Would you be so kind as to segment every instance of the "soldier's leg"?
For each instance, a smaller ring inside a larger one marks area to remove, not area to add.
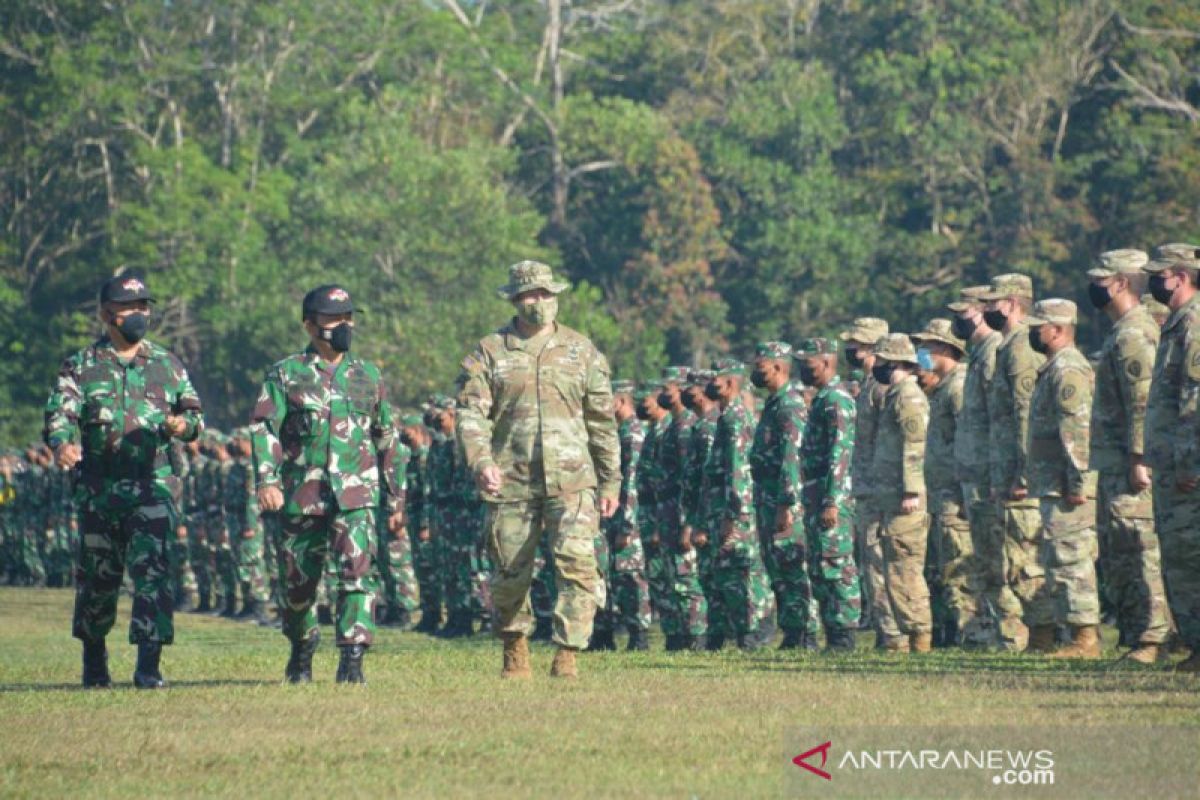
[[[377,516],[377,535],[379,543],[376,566],[378,571],[381,591],[380,595],[381,605],[387,607],[389,619],[395,609],[401,607],[399,592],[395,552],[397,548],[395,544],[397,536],[387,529],[384,520],[386,514],[380,513]]]
[[[1095,562],[1098,548],[1095,528],[1096,508],[1092,500],[1079,507],[1071,507],[1058,498],[1042,499],[1040,508],[1043,526],[1042,552],[1046,570],[1045,582],[1049,588],[1048,594],[1054,598],[1053,621],[1057,624],[1068,624],[1074,628],[1100,625],[1100,607]]]
[[[165,501],[140,506],[123,518],[122,526],[126,531],[125,538],[129,542],[127,558],[128,569],[133,585],[133,597],[129,638],[130,643],[151,642],[167,645],[173,643],[173,615],[174,605],[170,584],[170,568],[168,552],[168,538],[174,536],[176,516],[173,505]]]
[[[186,526],[177,526],[177,530],[173,532],[170,546],[173,578],[173,586],[176,609],[185,609],[190,606],[191,599],[197,597],[197,588],[196,579],[190,567],[188,532]]]
[[[1101,474],[1099,482],[1098,513],[1098,533],[1102,558],[1107,567],[1107,587],[1124,644],[1133,647],[1143,644],[1165,644],[1169,637],[1170,629],[1162,571],[1162,561],[1158,536],[1154,525],[1151,493],[1149,489],[1137,494],[1129,493],[1126,476],[1119,474]]]
[[[1003,547],[1006,583],[1000,594],[999,625],[1001,644],[1006,649],[1019,652],[1025,650],[1028,644],[1031,604],[1044,595],[1045,569],[1040,553],[1042,536],[1042,523],[1038,499],[1005,502],[998,522],[1003,531]],[[1032,617],[1041,619],[1045,614],[1039,609]]]
[[[886,513],[881,528],[886,589],[893,617],[900,632],[915,644],[917,639],[932,632],[932,619],[929,590],[924,577],[924,569],[930,517],[923,510],[910,513]]]
[[[436,566],[436,556],[433,540],[421,541],[417,538],[413,550],[413,568],[418,582],[422,616],[417,631],[431,633],[435,631],[441,620],[441,606],[439,578]],[[413,531],[411,535],[418,535],[420,531]]]
[[[626,547],[615,550],[613,557],[613,588],[615,612],[619,620],[630,632],[639,631],[643,633],[648,630],[652,622],[652,616],[649,585],[645,575],[645,557],[640,537],[632,537]]]
[[[329,551],[331,520],[324,516],[281,515],[280,519],[284,556],[284,605],[282,613],[282,632],[293,642],[307,641],[319,631],[314,607],[318,586],[322,580]]]
[[[787,531],[774,531],[772,543],[773,557],[777,572],[776,587],[780,628],[787,634],[799,635],[815,642],[820,629],[818,604],[809,575],[809,551],[803,515],[798,512],[794,517],[792,526]]]
[[[858,628],[863,611],[864,602],[861,592],[862,582],[853,556],[855,539],[852,517],[847,510],[842,510],[835,525],[826,528],[821,521],[821,508],[807,511],[806,524],[811,576],[827,638],[834,638],[837,634],[846,635]]]
[[[542,512],[542,499],[523,502],[491,503],[487,505],[486,529],[489,552],[495,568],[491,587],[495,613],[494,630],[497,635],[516,634],[527,636],[532,632],[533,622],[530,594],[535,558],[543,529]]]
[[[552,640],[555,597],[553,557],[548,539],[543,538],[539,542],[536,550],[530,597],[532,611],[536,624],[534,639]]]
[[[980,616],[978,601],[982,588],[967,512],[957,495],[940,497],[935,515],[936,527],[939,538],[937,569],[944,595],[944,604],[948,611],[949,640],[944,643],[949,646],[958,646],[969,632],[973,636],[978,627],[975,622]]]
[[[603,589],[597,593],[596,612],[594,620],[593,629],[596,634],[610,634],[614,628],[613,608],[614,598],[611,584],[612,564],[612,556],[608,541],[608,533],[605,525],[599,525],[597,529],[597,533],[593,541],[599,582]]]
[[[708,605],[708,639],[710,648],[715,648],[733,633],[733,627],[717,579],[717,566],[719,547],[716,542],[711,541],[698,548],[698,566],[702,588]]]
[[[372,506],[352,510],[340,511],[333,517],[329,533],[331,554],[336,565],[337,576],[335,625],[337,646],[358,644],[371,646],[375,632],[374,608],[376,589],[370,573],[372,564],[376,556],[375,524],[375,510]]]
[[[47,574],[43,560],[41,543],[45,536],[45,527],[43,518],[39,515],[31,515],[23,533],[22,543],[23,553],[23,561],[29,583],[34,586],[45,586]]]
[[[599,527],[599,517],[594,490],[586,489],[546,499],[544,516],[545,536],[551,544],[557,595],[554,611],[554,643],[562,647],[582,650],[590,641],[597,604],[603,586],[597,566],[593,543]]]
[[[195,578],[198,608],[203,610],[210,607],[212,589],[210,573],[208,567],[208,548],[206,537],[204,521],[200,514],[192,514],[189,518],[187,529],[188,545],[188,557],[192,572]]]
[[[494,569],[487,554],[484,538],[484,522],[485,516],[482,504],[478,504],[473,511],[471,532],[472,582],[472,604],[474,615],[486,625],[490,628],[492,617],[491,576]]]
[[[876,647],[894,645],[904,637],[894,617],[893,604],[889,600],[885,573],[884,548],[881,538],[882,515],[873,501],[861,501],[857,508],[856,537],[860,541],[864,562],[860,564],[863,599],[876,634]]]
[[[764,630],[764,624],[769,622],[775,611],[774,599],[758,549],[757,533],[752,526],[747,530],[736,530],[731,540],[721,546],[717,556],[716,579],[735,632],[744,643],[749,643],[752,638]]]
[[[102,511],[87,503],[81,511],[81,526],[82,532],[79,556],[79,579],[77,584],[73,620],[73,636],[86,642],[99,642],[105,638],[114,625],[119,593],[123,580],[130,528],[122,524],[123,513]]]
[[[1155,474],[1155,512],[1160,521],[1159,534],[1165,585],[1170,611],[1174,618],[1181,641],[1191,650],[1194,657],[1200,653],[1200,491],[1182,493],[1175,488],[1173,476]]]

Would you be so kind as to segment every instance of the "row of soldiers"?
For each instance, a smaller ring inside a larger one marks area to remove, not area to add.
[[[0,454],[0,578],[9,585],[65,587],[74,585],[74,556],[78,541],[78,529],[70,473],[54,465],[50,450],[37,442],[21,450],[12,449]]]

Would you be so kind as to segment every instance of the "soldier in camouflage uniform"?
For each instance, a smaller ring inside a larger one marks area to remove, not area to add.
[[[231,444],[233,454],[224,487],[225,522],[235,566],[237,583],[244,604],[236,616],[265,625],[271,623],[265,609],[269,598],[265,552],[265,533],[259,513],[255,488],[252,442],[248,429],[240,429],[233,432]]]
[[[802,341],[793,354],[799,379],[816,390],[810,406],[802,444],[798,454],[809,574],[825,631],[827,648],[832,651],[855,649],[854,632],[859,624],[862,611],[861,585],[854,557],[854,503],[851,480],[855,441],[855,404],[837,373],[837,347],[831,340],[820,338]],[[789,472],[796,468],[791,465],[784,465]]]
[[[888,651],[928,653],[932,645],[932,621],[928,587],[924,575],[929,525],[928,504],[924,474],[926,439],[929,416],[929,401],[916,383],[917,355],[910,339],[902,334],[888,334],[876,345],[871,377],[886,388],[884,403],[878,415],[874,457],[871,472],[879,487],[875,498],[882,516],[880,535],[883,547],[886,594],[897,626],[904,638],[886,643]]]
[[[32,443],[25,451],[25,469],[20,472],[17,478],[17,493],[20,545],[18,549],[22,573],[27,585],[42,587],[46,585],[47,574],[43,559],[47,526],[47,505],[49,497],[49,487],[47,469],[41,457],[40,447]]]
[[[1140,303],[1147,311],[1156,325],[1161,330],[1169,316],[1171,312],[1170,308],[1156,300],[1152,294],[1146,293],[1141,296]]]
[[[203,426],[199,399],[181,363],[173,354],[144,339],[152,298],[141,279],[127,274],[107,280],[99,291],[99,315],[107,333],[92,345],[65,359],[47,403],[44,436],[62,469],[78,468],[78,493],[82,542],[72,635],[83,642],[83,685],[101,687],[110,686],[105,639],[114,624],[118,597],[127,564],[133,584],[133,604],[129,638],[139,649],[133,684],[140,688],[158,688],[164,685],[160,669],[161,646],[172,643],[174,635],[168,542],[176,527],[168,449],[171,439],[194,440]]]
[[[205,431],[204,442],[210,457],[199,480],[200,493],[206,510],[205,525],[207,536],[208,557],[213,579],[214,603],[214,612],[225,618],[234,618],[237,613],[237,567],[230,536],[226,524],[225,487],[233,467],[233,460],[229,450],[228,436],[214,429]]]
[[[754,514],[754,485],[749,458],[754,435],[755,421],[742,396],[742,382],[746,374],[746,365],[732,359],[722,359],[714,364],[715,377],[706,387],[707,396],[721,405],[721,412],[708,465],[706,480],[711,490],[707,531],[719,537],[719,547],[714,564],[716,589],[721,598],[741,648],[750,651],[769,645],[775,633],[775,603],[761,555]]]
[[[620,448],[613,411],[608,362],[586,337],[556,322],[558,294],[566,289],[543,263],[524,261],[510,267],[508,283],[498,292],[515,306],[516,315],[510,323],[481,340],[475,351],[464,359],[459,380],[458,439],[487,505],[487,535],[495,571],[493,579],[494,627],[504,642],[504,677],[530,676],[527,639],[532,625],[529,596],[535,550],[544,538],[551,542],[556,592],[553,641],[558,647],[550,675],[572,678],[577,676],[576,655],[590,640],[595,609],[606,602],[593,547],[600,518],[610,518],[617,509],[620,486]]]
[[[192,610],[198,613],[207,613],[212,609],[211,600],[212,596],[211,573],[209,565],[206,529],[206,509],[200,493],[200,477],[206,469],[208,457],[201,447],[200,441],[196,439],[186,443],[185,452],[187,467],[184,475],[181,496],[182,520],[186,527],[188,564],[195,581],[197,605]]]
[[[1160,330],[1132,288],[1149,257],[1141,250],[1116,250],[1101,254],[1098,263],[1090,271],[1089,298],[1095,307],[1103,310],[1114,323],[1101,348],[1097,363],[1091,427],[1090,468],[1097,471],[1097,522],[1101,564],[1111,605],[1115,608],[1121,643],[1133,648],[1128,657],[1142,664],[1154,663],[1162,654],[1170,631],[1158,536],[1154,528],[1150,470],[1144,463],[1145,417]]]
[[[864,317],[855,320],[851,328],[841,334],[849,366],[865,370],[856,402],[856,436],[852,482],[855,499],[855,536],[856,560],[861,573],[865,623],[876,630],[876,647],[897,646],[903,638],[891,612],[891,606],[887,599],[883,563],[883,547],[879,537],[882,513],[874,499],[879,490],[878,483],[872,474],[877,423],[886,390],[870,375],[874,362],[873,347],[889,332],[886,320]]]
[[[769,394],[756,429],[750,458],[755,494],[756,521],[766,568],[775,595],[780,626],[784,634],[780,649],[818,649],[819,609],[809,580],[807,543],[801,499],[800,454],[808,412],[807,404],[791,378],[792,348],[786,342],[769,341],[757,345],[751,382]]]
[[[705,395],[706,388],[716,375],[712,370],[689,370],[688,384],[683,394],[683,402],[697,415],[697,421],[693,427],[684,473],[683,501],[689,538],[697,553],[697,563],[701,585],[708,605],[707,632],[707,648],[711,651],[719,651],[732,630],[721,596],[717,590],[715,565],[720,548],[718,537],[710,535],[708,530],[709,510],[713,492],[707,482],[707,462],[712,448],[721,411],[720,405]]]
[[[1155,519],[1159,537],[1168,600],[1182,643],[1191,649],[1191,655],[1176,668],[1190,672],[1200,671],[1200,297],[1197,293],[1197,272],[1200,268],[1200,245],[1170,244],[1155,248],[1153,259],[1143,269],[1150,274],[1149,289],[1155,299],[1171,308],[1157,351],[1146,416],[1146,464],[1153,470]]]
[[[173,501],[175,505],[177,524],[170,541],[171,587],[176,611],[190,609],[191,600],[197,596],[197,588],[195,578],[189,563],[185,503],[184,497],[188,475],[189,463],[185,444],[176,440],[171,443],[169,450],[169,458],[173,474],[176,479],[173,486]]]
[[[405,418],[401,433],[402,441],[412,450],[406,474],[407,481],[406,500],[407,528],[413,548],[413,568],[417,582],[420,600],[421,618],[414,631],[434,635],[441,623],[441,604],[439,580],[429,520],[431,503],[428,470],[428,458],[432,448],[433,437],[422,416],[415,414]]]
[[[377,534],[380,544],[378,551],[378,566],[383,588],[383,598],[386,605],[386,614],[381,622],[385,625],[405,629],[411,624],[412,615],[419,607],[418,585],[414,569],[411,543],[407,526],[407,517],[411,512],[407,498],[409,464],[414,455],[405,438],[397,431],[394,435],[398,438],[393,466],[395,471],[394,486],[400,494],[400,506],[404,508],[406,516],[405,526],[396,532],[389,531],[386,523],[389,498],[386,492],[381,492],[380,506],[377,510]],[[407,417],[400,421],[403,425]]]
[[[646,392],[639,392],[631,380],[614,383],[614,416],[618,425],[618,436],[621,449],[621,477],[618,511],[606,522],[611,543],[610,574],[612,625],[619,621],[629,633],[627,650],[648,650],[647,633],[652,621],[650,591],[646,576],[646,562],[639,525],[638,469],[646,433],[646,425],[637,412],[639,401],[645,400]]]
[[[1021,618],[1043,582],[1041,570],[1036,566],[1041,525],[1038,499],[1030,497],[1025,481],[1030,400],[1043,357],[1032,350],[1024,318],[1033,303],[1032,281],[1027,275],[1005,274],[994,278],[990,288],[979,297],[988,305],[983,316],[989,327],[1002,333],[989,399],[990,427],[990,487],[998,512],[996,539],[1003,542],[1005,580],[1011,592],[1020,601],[1021,613],[1006,593],[1002,595],[993,611],[1000,616],[998,625],[1000,642],[1003,649],[1020,652],[1027,648],[1029,632]]]
[[[669,645],[677,641],[679,633],[678,613],[675,607],[667,553],[661,541],[659,516],[661,511],[659,499],[662,480],[661,452],[671,420],[669,413],[658,401],[657,386],[648,386],[639,403],[639,414],[646,422],[646,433],[640,455],[637,474],[638,492],[637,525],[641,532],[652,611],[657,617]]]
[[[292,645],[285,676],[292,683],[311,681],[311,659],[320,638],[313,605],[329,551],[337,558],[336,637],[340,652],[337,682],[365,683],[361,661],[374,636],[375,586],[369,575],[377,547],[374,517],[380,502],[381,481],[389,495],[389,529],[396,532],[404,522],[400,491],[395,484],[395,428],[383,378],[373,364],[350,354],[354,309],[349,294],[339,286],[329,284],[312,290],[303,298],[302,317],[311,343],[305,350],[270,366],[251,419],[259,505],[265,511],[280,511],[286,561],[286,602],[283,612],[283,631]]]
[[[73,585],[74,557],[78,540],[78,530],[74,498],[74,484],[72,472],[63,469],[53,462],[47,450],[45,456],[49,494],[47,538],[45,553],[45,565],[47,573],[47,586],[62,587]]]
[[[1052,646],[1057,626],[1070,625],[1073,643],[1053,653],[1057,657],[1099,658],[1101,650],[1099,633],[1100,611],[1095,563],[1098,553],[1096,533],[1096,474],[1088,469],[1090,458],[1090,423],[1094,377],[1093,367],[1073,344],[1078,312],[1073,302],[1055,297],[1037,302],[1028,321],[1030,348],[1048,358],[1039,369],[1030,409],[1026,482],[1031,497],[1039,499],[1041,523],[1036,569],[1027,570],[1032,574],[1041,573],[1042,582],[1026,609],[1026,622],[1030,628],[1030,650],[1046,651]]]

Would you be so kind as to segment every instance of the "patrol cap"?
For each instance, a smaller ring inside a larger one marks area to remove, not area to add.
[[[981,296],[991,288],[986,285],[968,287],[960,290],[960,300],[947,304],[947,309],[956,314],[960,314],[968,310],[981,304]]]
[[[802,340],[796,347],[792,354],[793,358],[797,360],[820,355],[836,355],[838,348],[836,343],[832,340],[827,338],[817,337]]]
[[[1087,275],[1094,279],[1101,279],[1113,277],[1119,274],[1134,274],[1139,273],[1149,260],[1147,253],[1136,249],[1120,249],[1103,252],[1099,255],[1096,266],[1087,271]]]
[[[1072,301],[1060,298],[1048,298],[1035,303],[1030,316],[1026,318],[1027,324],[1032,327],[1048,324],[1061,325],[1075,325],[1077,321],[1077,305]]]
[[[688,375],[688,383],[694,385],[704,385],[711,381],[715,374],[714,370],[706,369],[690,369]]]
[[[874,345],[884,336],[888,334],[888,323],[883,319],[871,317],[862,317],[854,320],[850,329],[841,333],[840,338],[844,341],[867,345]]]
[[[933,318],[927,324],[925,329],[910,336],[913,341],[919,344],[923,342],[938,342],[955,348],[961,353],[965,353],[965,342],[953,334],[951,321],[944,318]]]
[[[1033,296],[1032,280],[1029,276],[1018,273],[1009,273],[994,277],[987,291],[981,293],[979,299],[985,301],[992,301],[1003,300],[1013,297],[1024,298],[1032,300]]]
[[[757,344],[755,354],[757,358],[778,359],[787,359],[791,357],[793,349],[789,343],[781,341],[765,341]]]
[[[423,420],[421,414],[412,413],[408,413],[401,416],[400,420],[402,427],[410,427],[423,425]]]
[[[712,367],[716,377],[731,376],[740,377],[744,377],[746,372],[746,365],[742,362],[734,358],[724,357],[714,361]]]
[[[141,276],[133,273],[125,273],[107,279],[101,286],[99,293],[99,300],[100,304],[109,303],[125,303],[141,301],[155,302],[155,298],[151,294]]]
[[[434,406],[437,410],[447,410],[455,408],[456,402],[454,398],[444,394],[437,394]]]
[[[663,369],[661,381],[660,385],[671,383],[686,383],[689,367],[683,366],[668,366]]]
[[[344,288],[334,284],[326,284],[313,289],[305,295],[302,305],[302,316],[306,318],[313,314],[337,315],[351,313],[361,310],[354,308],[350,295]]]
[[[1157,246],[1153,251],[1152,260],[1141,269],[1147,272],[1154,273],[1173,268],[1181,268],[1196,269],[1200,268],[1200,246],[1182,243],[1174,243]]]
[[[539,289],[543,289],[556,295],[568,289],[568,283],[555,280],[550,266],[538,261],[526,260],[509,266],[509,282],[498,288],[497,292],[502,299],[511,300],[523,293]]]
[[[611,391],[613,395],[622,394],[627,394],[632,395],[637,391],[637,386],[635,382],[630,380],[619,380],[611,382]]]
[[[884,337],[875,348],[875,357],[881,360],[906,363],[917,365],[917,354],[912,342],[907,335],[900,333],[891,333]]]

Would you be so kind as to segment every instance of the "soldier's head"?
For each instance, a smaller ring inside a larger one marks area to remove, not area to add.
[[[1092,306],[1103,311],[1113,319],[1118,319],[1137,303],[1145,283],[1143,269],[1150,259],[1144,251],[1133,249],[1120,249],[1101,253],[1096,263],[1087,273],[1090,280],[1088,287],[1088,297]]]
[[[705,370],[693,369],[688,372],[688,382],[681,396],[681,400],[686,407],[701,415],[707,412],[711,406],[712,401],[705,395],[705,388],[714,375],[711,370]]]
[[[1197,271],[1200,267],[1200,246],[1187,244],[1167,244],[1154,248],[1152,259],[1142,269],[1149,274],[1149,292],[1156,300],[1173,310],[1179,308],[1195,294],[1197,285]]]
[[[757,344],[750,380],[755,387],[773,392],[777,391],[790,380],[793,347],[785,341],[767,341]]]
[[[636,414],[633,397],[637,387],[633,381],[627,380],[612,381],[611,388],[613,399],[614,418],[621,422]]]
[[[527,260],[509,266],[509,282],[498,289],[498,294],[513,304],[519,325],[529,330],[539,330],[547,327],[555,321],[558,311],[557,295],[569,288],[569,284],[555,280],[551,268],[542,262]]]
[[[938,379],[953,370],[961,360],[965,352],[965,342],[954,334],[952,321],[944,318],[934,318],[929,321],[924,329],[910,336],[917,350],[918,376],[933,374],[935,378],[922,378],[923,387],[930,383],[936,386]]]
[[[188,454],[193,457],[198,456],[201,452],[201,442],[199,438],[197,438],[185,443],[185,448]]]
[[[848,330],[841,333],[840,337],[844,343],[846,359],[850,367],[869,370],[874,362],[874,352],[876,344],[889,332],[888,324],[884,319],[869,317],[856,318]]]
[[[137,344],[146,334],[152,305],[155,301],[140,276],[128,272],[108,279],[101,286],[99,293],[98,318],[105,325],[107,334],[114,343],[121,346],[131,346]]]
[[[884,337],[875,348],[875,362],[872,367],[872,377],[881,384],[890,386],[898,383],[918,370],[917,355],[909,336],[898,333],[892,333]]]
[[[648,384],[642,386],[635,395],[636,411],[638,418],[644,421],[657,421],[667,414],[666,410],[659,404],[657,386]]]
[[[979,341],[987,337],[992,331],[984,318],[985,305],[979,298],[991,288],[986,285],[969,287],[962,289],[958,300],[947,305],[948,310],[954,315],[951,319],[952,335],[964,341]]]
[[[456,405],[454,399],[444,395],[438,397],[436,408],[436,421],[438,430],[445,435],[453,434],[455,430],[456,418]]]
[[[416,413],[406,413],[400,419],[400,438],[405,445],[413,449],[418,449],[424,446],[428,435],[423,423],[422,416]]]
[[[348,291],[332,283],[311,289],[305,296],[302,305],[302,318],[304,326],[315,348],[325,356],[336,355],[350,350],[354,324],[355,310]]]
[[[1010,273],[996,276],[993,280],[988,290],[980,295],[980,299],[986,304],[984,319],[992,330],[1004,331],[1021,322],[1030,311],[1033,304],[1033,292],[1031,277],[1017,273]]]
[[[683,407],[681,396],[682,387],[688,374],[688,368],[681,366],[671,366],[664,368],[657,398],[659,405],[667,411],[677,411]]]
[[[248,458],[252,456],[253,451],[252,440],[248,432],[244,430],[239,430],[235,434],[231,442],[231,444],[234,455],[244,458]]]
[[[1060,298],[1049,298],[1036,303],[1027,321],[1029,326],[1028,333],[1030,345],[1036,352],[1044,354],[1053,354],[1074,343],[1077,320],[1077,309],[1074,302]]]
[[[725,407],[732,403],[741,390],[746,371],[745,364],[735,359],[729,358],[721,358],[714,362],[713,367],[714,376],[706,386],[705,392],[707,397]]]
[[[797,364],[798,376],[805,385],[818,388],[825,387],[837,374],[837,347],[834,341],[824,338],[812,338],[804,340],[797,345],[792,357]]]

